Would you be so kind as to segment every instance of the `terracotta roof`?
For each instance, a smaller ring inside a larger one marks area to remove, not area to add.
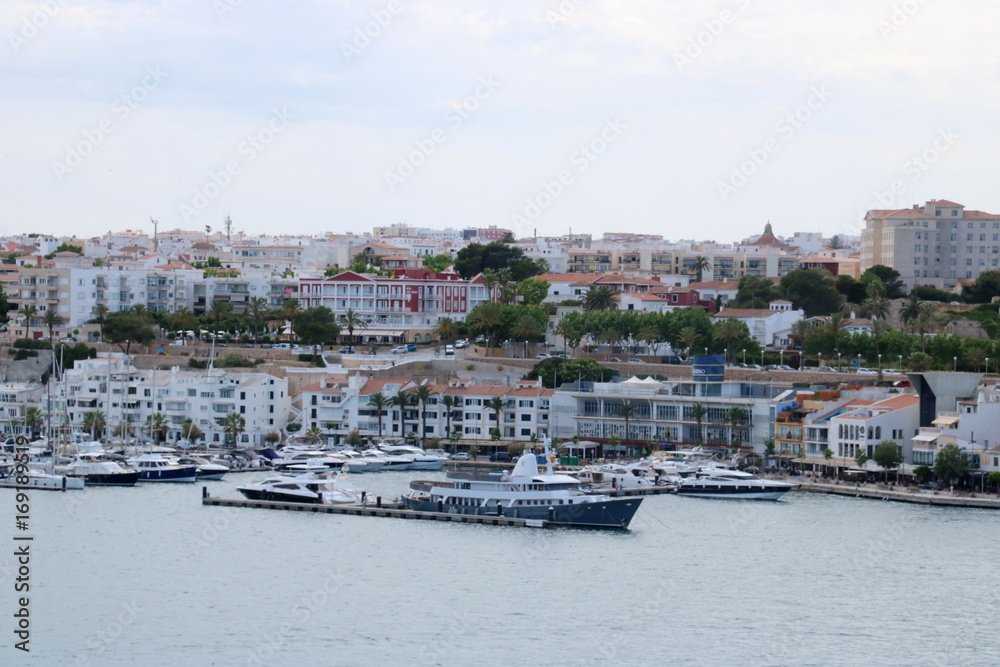
[[[1000,215],[988,213],[980,211],[966,210],[962,212],[963,218],[970,219],[1000,219]]]
[[[941,199],[943,200],[934,200],[933,202],[936,206],[951,207],[961,207],[965,206],[951,201]]]
[[[687,287],[696,289],[733,290],[739,289],[738,288],[739,281],[707,281],[705,282],[692,282]]]
[[[923,212],[922,210],[909,208],[910,209],[876,210],[870,210],[869,213],[875,218],[926,218],[930,219],[936,217]]]
[[[757,240],[745,245],[752,246],[772,246],[782,248],[787,248],[791,247],[774,236],[770,222],[767,222],[765,226],[764,232]]]
[[[660,293],[650,293],[630,292],[628,293],[622,293],[615,295],[615,298],[619,300],[624,297],[637,299],[641,301],[653,301],[662,302],[668,299]]]

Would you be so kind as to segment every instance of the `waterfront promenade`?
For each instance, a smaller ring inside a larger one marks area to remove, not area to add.
[[[1000,509],[1000,496],[981,493],[957,492],[953,494],[948,490],[935,491],[918,489],[918,487],[878,483],[874,484],[868,483],[863,484],[822,480],[818,478],[790,476],[785,480],[798,484],[800,490],[813,493],[819,493],[897,502],[903,502],[928,505],[996,509]]]

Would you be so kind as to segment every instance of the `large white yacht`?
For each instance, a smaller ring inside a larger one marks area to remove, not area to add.
[[[793,489],[796,485],[780,481],[761,479],[742,471],[722,467],[708,466],[692,476],[677,479],[677,495],[710,498],[766,500],[778,500],[787,492]]]
[[[418,447],[404,444],[396,445],[380,444],[379,446],[386,454],[391,455],[400,456],[413,459],[408,469],[413,470],[438,470],[442,469],[447,461],[447,457],[430,454]]]
[[[335,474],[325,475],[305,474],[297,476],[282,476],[266,479],[260,482],[237,487],[237,490],[250,500],[257,500],[319,504],[338,504],[361,503],[362,493],[354,489],[352,485]]]
[[[604,495],[589,495],[582,490],[580,481],[568,475],[553,473],[552,457],[547,440],[545,446],[546,472],[540,473],[536,455],[529,453],[522,454],[510,474],[488,473],[448,472],[447,481],[415,481],[410,484],[410,492],[402,498],[410,509],[460,514],[497,515],[535,520],[545,520],[558,525],[600,528],[626,529],[643,499],[639,498],[614,499]]]

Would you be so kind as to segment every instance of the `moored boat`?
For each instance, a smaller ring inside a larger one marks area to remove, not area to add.
[[[534,520],[543,520],[560,526],[626,529],[642,502],[641,498],[613,498],[603,495],[589,495],[583,490],[581,481],[567,475],[554,473],[548,440],[545,444],[546,472],[540,473],[536,456],[526,452],[519,458],[510,474],[490,473],[449,472],[446,481],[415,481],[410,484],[410,492],[402,497],[407,506],[414,510],[444,512],[458,514],[497,515]]]
[[[706,498],[744,499],[751,500],[777,500],[796,486],[786,482],[758,478],[749,473],[723,468],[708,467],[704,468],[693,476],[677,480],[677,495]]]
[[[157,454],[145,454],[129,461],[136,467],[140,473],[139,482],[168,482],[191,483],[195,482],[197,478],[197,470],[195,465],[180,465]]]
[[[266,479],[262,481],[237,487],[238,491],[250,500],[255,500],[317,504],[345,504],[362,502],[363,493],[354,489],[350,483],[343,480],[337,475],[318,475],[310,473],[297,476],[281,476]]]
[[[66,474],[72,478],[82,478],[88,486],[135,486],[139,479],[140,473],[137,469],[124,467],[113,461],[102,459],[99,454],[79,454],[66,468]]]

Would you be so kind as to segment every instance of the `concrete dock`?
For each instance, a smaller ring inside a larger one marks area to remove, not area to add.
[[[798,482],[800,490],[813,493],[819,493],[887,501],[939,506],[993,509],[1000,509],[1000,498],[995,496],[973,495],[951,495],[946,491],[934,491],[910,490],[899,487],[894,488],[864,485],[819,483],[808,481]]]

